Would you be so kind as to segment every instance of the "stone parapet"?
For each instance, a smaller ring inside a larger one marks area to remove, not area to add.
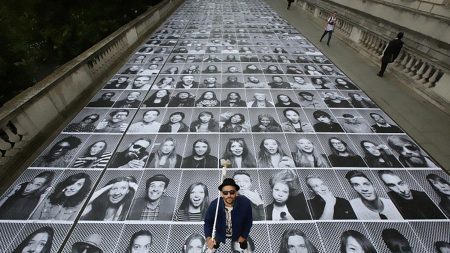
[[[122,27],[75,58],[60,67],[44,79],[6,103],[0,110],[0,177],[14,165],[20,167],[21,157],[27,159],[26,154],[35,153],[31,149],[38,147],[42,143],[35,143],[39,136],[49,136],[57,130],[59,125],[71,115],[71,110],[84,95],[92,93],[103,85],[102,81],[119,60],[125,57],[132,50],[153,30],[183,2],[182,0],[164,0],[135,19]]]
[[[359,12],[341,5],[334,4],[329,1],[299,0],[297,4],[316,18],[316,21],[324,24],[332,11],[337,11],[338,15],[338,21],[335,27],[336,34],[346,42],[378,64],[385,48],[391,39],[395,38],[398,31],[405,31],[405,44],[399,56],[396,60],[392,70],[407,80],[408,85],[414,86],[414,88],[427,95],[437,103],[447,107],[450,102],[450,47],[442,41],[438,41],[431,38],[428,38],[426,34],[420,34],[408,30],[404,30],[396,24]]]

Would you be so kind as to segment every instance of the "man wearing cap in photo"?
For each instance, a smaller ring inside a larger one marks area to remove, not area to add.
[[[128,220],[144,220],[148,221],[163,220],[171,220],[175,206],[175,198],[165,195],[168,186],[170,181],[165,175],[161,174],[156,174],[148,179],[146,182],[146,190],[145,192],[146,196],[136,199],[133,204],[130,212],[128,216]]]
[[[91,234],[83,241],[75,242],[72,246],[72,253],[83,253],[87,252],[92,253],[103,253],[103,251],[100,247],[100,246],[102,242],[102,236],[98,234]]]
[[[218,188],[221,192],[222,197],[212,201],[207,211],[205,218],[204,231],[207,243],[207,252],[214,253],[221,243],[225,243],[226,238],[231,238],[232,243],[238,242],[241,248],[245,253],[248,246],[247,240],[253,221],[251,203],[246,197],[237,195],[240,188],[232,178],[226,178]],[[212,238],[212,235],[217,205],[217,201],[219,201],[217,216],[215,238]]]

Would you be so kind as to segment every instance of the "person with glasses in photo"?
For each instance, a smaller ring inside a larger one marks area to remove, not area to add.
[[[103,237],[99,234],[94,233],[89,235],[82,241],[75,242],[72,246],[71,252],[74,253],[103,253],[103,251],[100,247],[103,241]]]
[[[350,200],[350,203],[358,219],[363,220],[403,220],[403,218],[392,201],[388,198],[379,197],[377,192],[372,182],[363,172],[355,170],[351,170],[346,173],[345,177],[352,188],[357,193],[358,197]]]
[[[216,252],[221,243],[225,244],[227,238],[230,238],[233,245],[236,241],[244,252],[248,248],[248,244],[247,240],[253,224],[252,208],[250,200],[243,196],[237,195],[240,188],[232,178],[225,178],[222,183],[218,188],[222,196],[212,201],[207,210],[204,220],[204,231],[206,239],[207,248],[206,252],[211,253]],[[212,235],[214,228],[216,232],[214,239]],[[217,219],[215,218],[217,212]],[[217,220],[216,224],[213,223]]]
[[[116,152],[115,156],[113,160],[109,166],[111,168],[143,168],[149,156],[149,152],[146,150],[151,146],[151,141],[146,138],[139,138],[128,145],[126,149],[122,151]]]
[[[95,123],[99,120],[100,116],[100,115],[96,113],[85,116],[80,122],[76,123],[71,123],[62,131],[65,132],[93,132],[95,129],[96,125]]]
[[[362,158],[356,153],[351,149],[345,141],[338,137],[330,137],[328,141],[329,146],[331,153],[328,158],[333,166],[338,167],[367,167]]]
[[[32,165],[32,167],[58,167],[63,168],[67,167],[72,159],[75,152],[73,151],[81,144],[81,140],[75,136],[67,136],[56,143],[52,147],[46,154],[41,156],[36,159]]]
[[[129,124],[129,123],[125,122],[125,121],[128,117],[130,113],[130,111],[125,109],[119,109],[113,111],[109,113],[109,118],[106,118],[101,121],[97,126],[95,130],[95,132],[110,133],[120,133],[125,132]]]

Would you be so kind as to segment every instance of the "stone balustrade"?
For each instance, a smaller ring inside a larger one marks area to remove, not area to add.
[[[427,45],[421,45],[420,42],[409,39],[405,44],[399,56],[396,60],[393,68],[395,73],[407,78],[408,84],[428,95],[439,103],[450,104],[450,63],[445,59],[450,59],[450,55],[446,55],[432,49]],[[367,20],[362,24],[361,19],[355,19],[349,14],[344,16],[339,16],[335,29],[337,35],[357,49],[378,64],[385,48],[391,39],[395,37],[396,31],[390,31],[391,37],[386,36],[386,31],[382,32],[367,26]],[[322,6],[319,1],[304,0],[300,0],[296,3],[304,10],[316,17],[318,22],[324,24],[330,15],[332,10],[329,5]],[[338,11],[338,13],[345,13],[345,11]],[[427,48],[427,50],[419,50],[423,48]]]
[[[148,34],[176,8],[181,4],[182,0],[164,0],[118,30],[83,53],[59,68],[43,80],[23,92],[0,108],[0,176],[7,172],[12,162],[16,166],[20,166],[21,158],[25,158],[36,150],[29,150],[41,146],[41,143],[34,143],[39,136],[48,136],[58,129],[58,125],[71,115],[70,108],[77,107],[76,103],[85,95],[90,94],[102,86],[102,80],[110,73],[111,69],[120,59],[124,57],[139,44],[139,40],[146,38]]]

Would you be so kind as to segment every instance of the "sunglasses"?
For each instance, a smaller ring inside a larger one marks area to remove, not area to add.
[[[144,147],[140,145],[136,144],[133,144],[132,147],[134,149],[144,149]]]
[[[237,192],[235,190],[231,190],[229,191],[222,191],[222,194],[226,196],[230,194],[231,195],[233,195]]]
[[[406,148],[411,151],[417,151],[418,149],[419,148],[413,145],[412,145],[407,144],[402,146],[405,148]]]

